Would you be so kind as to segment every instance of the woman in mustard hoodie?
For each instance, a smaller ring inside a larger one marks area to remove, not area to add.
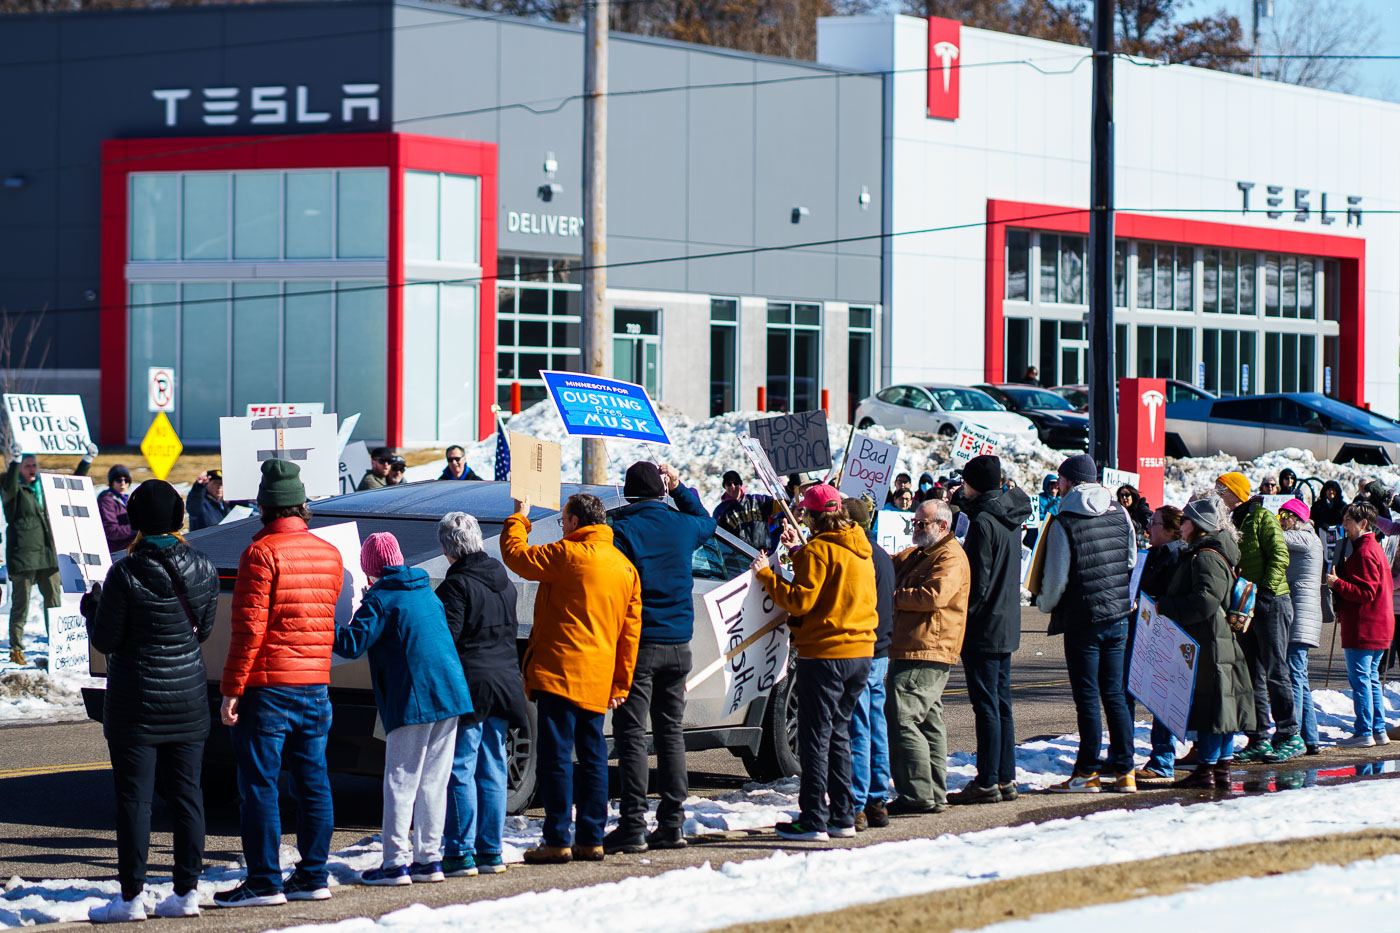
[[[785,581],[774,572],[766,556],[753,561],[752,569],[775,603],[790,614],[789,624],[797,651],[798,741],[802,769],[799,819],[775,826],[779,836],[796,841],[824,841],[855,836],[855,802],[852,791],[852,760],[848,723],[867,682],[878,622],[872,547],[863,530],[853,524],[835,487],[822,484],[809,488],[801,501],[812,538],[792,554],[792,581]]]

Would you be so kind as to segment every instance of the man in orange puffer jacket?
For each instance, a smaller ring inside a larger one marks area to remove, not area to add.
[[[216,907],[276,905],[291,900],[322,900],[330,897],[326,868],[333,825],[333,809],[325,755],[332,714],[328,694],[336,605],[345,571],[339,550],[308,531],[305,490],[295,464],[277,459],[263,462],[258,502],[264,527],[241,556],[233,595],[230,647],[222,678],[222,722],[230,727],[242,800],[241,829],[248,876],[238,888],[214,895]],[[301,861],[284,884],[280,864],[281,824],[278,805],[278,778],[285,757],[298,805],[297,833]]]

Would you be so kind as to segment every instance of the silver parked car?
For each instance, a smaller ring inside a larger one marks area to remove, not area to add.
[[[1036,426],[1027,418],[1009,411],[986,392],[970,387],[933,383],[908,383],[888,387],[863,400],[857,407],[853,420],[858,429],[874,425],[955,437],[965,422],[999,435],[1032,441],[1038,438]]]

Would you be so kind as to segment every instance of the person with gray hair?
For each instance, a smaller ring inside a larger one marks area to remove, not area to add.
[[[507,785],[506,738],[509,727],[528,728],[527,708],[516,648],[517,631],[516,590],[501,562],[484,553],[480,525],[472,515],[454,511],[441,518],[437,534],[445,557],[452,562],[436,593],[444,605],[447,620],[471,694],[474,711],[459,719],[453,764],[448,784],[448,803],[444,839],[443,874],[456,877],[505,871],[501,841],[506,813]]]

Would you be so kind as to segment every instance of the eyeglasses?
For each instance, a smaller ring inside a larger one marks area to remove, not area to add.
[[[462,462],[463,458],[459,456],[460,457],[447,457],[447,462],[453,463],[457,463]]]
[[[939,522],[932,520],[912,520],[910,523],[911,526],[917,528],[932,527]]]

